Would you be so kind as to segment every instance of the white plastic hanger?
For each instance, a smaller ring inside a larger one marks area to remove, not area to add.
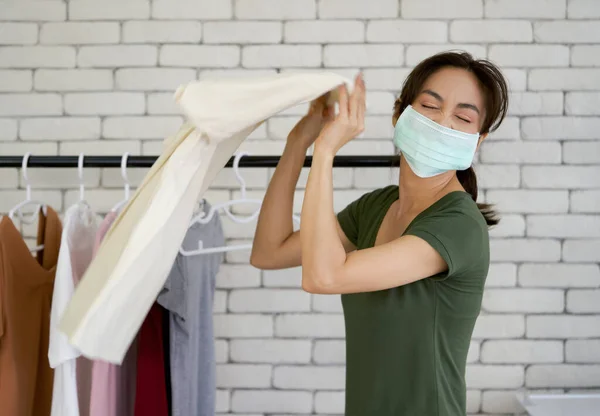
[[[85,202],[85,189],[83,177],[83,163],[84,157],[83,153],[80,153],[78,159],[78,164],[77,171],[78,169],[79,189],[79,201],[80,203]]]
[[[111,212],[119,212],[123,207],[129,200],[130,196],[130,185],[127,174],[127,165],[129,154],[129,152],[125,152],[122,157],[121,162],[121,174],[124,184],[124,199],[118,203],[112,208]]]
[[[22,167],[22,175],[26,188],[26,199],[15,206],[8,213],[9,218],[14,221],[14,217],[18,214],[20,221],[27,224],[33,223],[36,219],[36,216],[39,212],[42,208],[45,216],[46,212],[46,207],[44,203],[36,200],[31,200],[31,186],[29,180],[27,171],[28,167],[28,161],[31,154],[32,153],[28,152],[23,156]],[[37,205],[32,215],[28,218],[23,216],[22,208],[23,208],[29,205]]]
[[[237,223],[248,223],[254,220],[258,217],[262,203],[262,199],[248,199],[246,196],[246,183],[239,171],[239,163],[242,157],[247,155],[249,153],[241,152],[235,155],[233,166],[234,173],[240,186],[241,198],[236,199],[212,206],[208,213],[200,212],[197,216],[192,219],[191,224],[197,223],[204,224],[209,223],[215,214],[222,209],[225,214],[233,221]],[[243,217],[237,216],[231,212],[231,207],[238,204],[253,204],[258,207],[252,215]]]
[[[29,157],[32,155],[29,151],[23,156],[22,167],[22,175],[26,188],[26,199],[15,206],[8,212],[8,216],[14,223],[15,215],[18,215],[20,222],[27,224],[32,224],[36,219],[41,209],[42,215],[47,215],[46,205],[42,202],[31,199],[31,187],[28,176],[27,170]],[[36,205],[34,212],[29,218],[23,216],[22,209],[29,205]],[[44,246],[43,244],[31,249],[33,252],[42,250]]]
[[[209,223],[216,214],[221,210],[233,221],[240,224],[252,222],[258,217],[262,203],[262,199],[250,199],[246,197],[246,183],[239,171],[239,163],[242,157],[249,154],[241,152],[235,155],[233,165],[234,173],[240,185],[241,198],[236,199],[212,206],[208,213],[202,211],[191,220],[190,227],[196,223],[205,224]],[[181,247],[179,253],[185,256],[192,256],[202,254],[225,252],[241,250],[247,250],[252,248],[252,244],[226,246],[209,248],[204,248],[202,239],[198,243],[198,249],[190,250],[186,250]],[[245,216],[240,216],[236,215],[231,212],[231,207],[237,204],[253,204],[257,206],[256,210],[251,215]]]
[[[219,210],[223,210],[227,217],[233,221],[240,224],[252,222],[259,216],[262,203],[262,199],[250,199],[246,197],[246,183],[239,170],[239,163],[242,157],[249,154],[241,151],[235,155],[233,165],[234,173],[240,185],[241,198],[236,199],[212,206],[208,213],[201,212],[192,219],[190,223],[190,227],[196,223],[205,224],[209,223],[216,213],[218,215]],[[203,254],[217,253],[252,249],[252,244],[235,245],[219,247],[204,248],[202,240],[198,240],[198,249],[190,250],[186,250],[180,247],[179,253],[185,256],[191,256]],[[250,215],[246,216],[237,216],[231,212],[231,207],[237,204],[253,204],[257,206],[256,210]],[[299,225],[301,219],[297,216],[293,216],[293,221]]]

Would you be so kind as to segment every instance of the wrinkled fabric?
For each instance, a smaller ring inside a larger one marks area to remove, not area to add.
[[[348,80],[335,74],[323,73],[319,74],[288,74],[242,80],[200,81],[182,87],[177,91],[176,100],[192,124],[184,125],[176,135],[165,143],[165,149],[110,230],[71,300],[61,322],[61,329],[68,335],[70,342],[89,357],[119,364],[165,282],[186,232],[196,203],[222,168],[247,136],[264,121],[278,112],[318,97],[344,83],[351,85]]]
[[[171,382],[172,404],[172,416],[214,416],[216,391],[215,380],[215,361],[213,319],[213,307],[216,278],[224,253],[209,254],[186,256],[178,254],[164,287],[158,298],[158,303],[169,310]],[[219,216],[215,214],[208,224],[194,224],[187,231],[182,246],[186,250],[197,249],[199,240],[205,248],[220,247],[226,244]],[[208,203],[203,203],[203,212],[208,213],[211,207]]]
[[[91,362],[84,357],[80,357],[79,351],[69,344],[67,337],[57,329],[60,318],[72,296],[77,285],[92,259],[95,238],[97,227],[96,216],[90,206],[84,203],[78,203],[67,210],[64,217],[64,225],[59,253],[53,292],[50,320],[50,335],[48,357],[50,365],[54,370],[51,416],[87,416],[89,412],[89,401],[91,385]]]

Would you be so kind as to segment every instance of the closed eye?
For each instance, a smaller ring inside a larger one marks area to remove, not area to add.
[[[435,107],[430,105],[422,104],[421,103],[422,107],[429,109],[438,109]]]
[[[471,123],[472,122],[468,119],[464,118],[460,116],[455,116],[462,121],[467,123]]]

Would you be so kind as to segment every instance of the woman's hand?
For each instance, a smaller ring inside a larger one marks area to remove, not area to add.
[[[335,155],[341,147],[364,131],[364,126],[366,90],[362,74],[359,74],[355,80],[355,87],[353,93],[349,96],[345,84],[339,88],[339,112],[337,116],[324,127],[316,141],[315,147],[315,151],[325,151]]]
[[[321,132],[326,123],[332,120],[334,115],[334,109],[326,104],[330,94],[328,92],[315,100],[311,102],[308,112],[296,125],[291,131],[288,137],[288,144],[297,145],[301,147],[305,151],[313,144]]]

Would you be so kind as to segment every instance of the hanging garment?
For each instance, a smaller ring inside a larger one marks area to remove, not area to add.
[[[178,255],[157,302],[170,311],[170,327],[172,416],[214,416],[216,388],[215,383],[215,360],[213,330],[213,303],[216,276],[223,258],[222,252],[204,255],[188,256]],[[225,241],[219,215],[214,215],[210,222],[204,225],[197,223],[190,227],[184,238],[183,248],[188,250],[197,248],[201,239],[205,248],[224,246]],[[206,214],[210,211],[210,205],[204,202],[203,209]]]
[[[133,416],[135,401],[137,346],[135,339],[125,356],[121,366],[100,360],[93,361],[90,407],[90,416]],[[116,212],[109,212],[101,223],[96,234],[94,253],[96,253],[106,233],[110,228],[117,216]]]
[[[165,282],[186,232],[195,205],[219,172],[241,143],[254,129],[271,116],[290,107],[314,99],[344,83],[351,84],[348,80],[335,74],[324,73],[320,74],[288,74],[244,80],[204,81],[190,84],[177,90],[176,98],[185,113],[194,124],[182,127],[178,134],[165,142],[165,149],[108,233],[104,242],[77,289],[62,319],[61,328],[68,336],[70,341],[86,356],[116,363],[120,362]]]
[[[168,310],[161,308],[162,314],[162,319],[163,355],[164,367],[166,390],[166,394],[168,410],[168,416],[172,416],[172,386],[171,381],[170,344],[169,339],[170,341],[170,314]]]
[[[67,210],[64,217],[64,225],[56,270],[50,319],[50,337],[48,355],[50,365],[54,370],[51,416],[87,416],[89,412],[89,404],[91,384],[91,362],[84,357],[80,357],[79,351],[69,344],[67,337],[57,329],[60,318],[73,294],[75,288],[91,261],[92,257],[97,226],[96,217],[90,206],[84,203],[78,203]]]
[[[163,308],[155,303],[151,308],[149,313],[143,323],[138,336],[138,351],[137,374],[135,408],[134,416],[169,416],[164,358],[163,335]]]
[[[50,313],[53,287],[62,229],[60,221],[55,211],[47,207],[45,217],[40,211],[38,226],[37,245],[44,244],[44,249],[38,252],[34,259],[18,230],[8,217],[3,217],[0,221],[0,411],[1,415],[20,416],[48,416],[51,410],[53,375],[48,359]]]

